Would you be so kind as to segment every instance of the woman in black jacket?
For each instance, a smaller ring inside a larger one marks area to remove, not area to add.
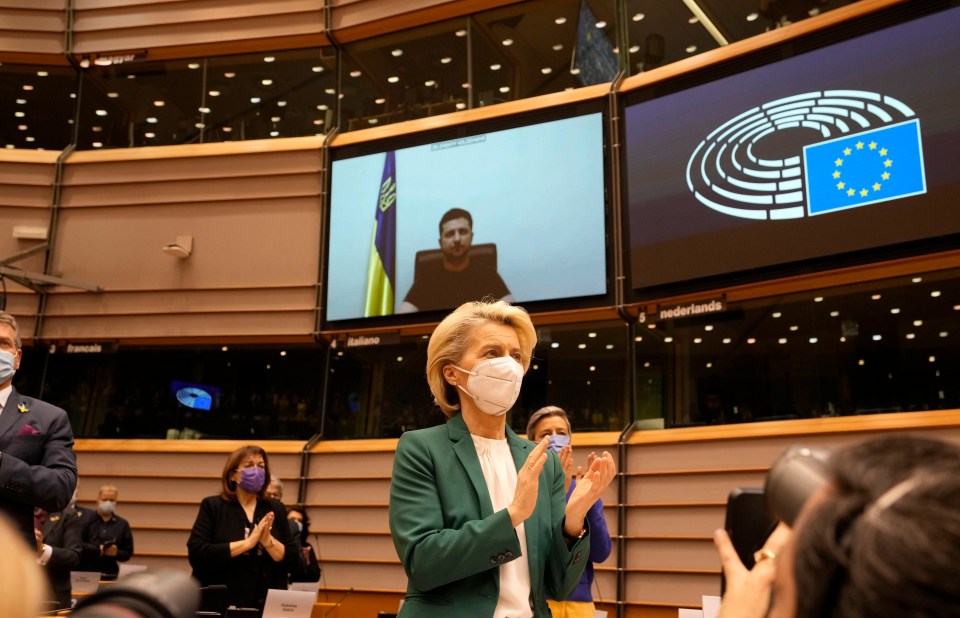
[[[245,446],[230,454],[222,473],[222,490],[219,495],[207,497],[201,503],[198,515],[187,543],[189,560],[195,577],[205,586],[223,584],[227,586],[226,603],[231,606],[263,609],[268,588],[286,589],[288,572],[299,567],[300,543],[291,535],[283,505],[279,501],[267,499],[264,494],[270,473],[267,455],[259,446]]]
[[[320,580],[321,569],[312,545],[309,541],[309,532],[310,520],[304,507],[300,505],[287,506],[287,516],[291,526],[291,532],[298,540],[301,547],[303,560],[298,570],[290,573],[290,582],[316,582]]]

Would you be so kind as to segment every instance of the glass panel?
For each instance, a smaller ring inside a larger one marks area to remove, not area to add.
[[[40,150],[63,150],[71,143],[76,105],[76,74],[71,68],[18,65],[2,63],[0,67],[0,115],[0,147]]]
[[[950,377],[960,370],[960,354],[952,343],[960,313],[960,272],[953,271],[732,304],[722,314],[651,324],[636,345],[641,419],[659,398],[668,425],[713,424],[955,408],[960,406],[960,387]]]

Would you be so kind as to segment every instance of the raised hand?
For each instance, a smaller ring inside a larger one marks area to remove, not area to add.
[[[600,457],[596,457],[590,464],[587,471],[579,480],[567,503],[565,514],[564,530],[570,536],[578,536],[583,527],[583,522],[587,512],[590,508],[602,495],[616,475],[616,466],[611,455],[605,451]]]
[[[513,527],[517,526],[531,516],[536,505],[539,483],[539,476],[547,459],[546,450],[549,443],[549,437],[544,437],[528,456],[523,466],[517,474],[517,484],[513,500],[508,509]]]
[[[271,511],[261,519],[251,536],[256,538],[259,543],[265,546],[271,545],[273,541],[271,534],[272,527],[275,517],[274,513]]]
[[[791,540],[792,532],[786,525],[781,523],[764,544],[763,548],[756,554],[763,557],[748,571],[741,561],[726,531],[721,528],[714,533],[714,541],[717,548],[726,582],[726,588],[718,618],[762,618],[767,616],[771,601],[776,573],[776,558]]]
[[[563,446],[558,455],[565,474],[565,484],[564,488],[565,494],[569,489],[571,482],[574,477],[574,462],[571,445]]]

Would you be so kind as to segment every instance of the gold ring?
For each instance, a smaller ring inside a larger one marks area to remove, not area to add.
[[[776,558],[776,553],[768,549],[762,549],[754,552],[754,559],[756,564],[758,564],[764,560],[768,559],[772,560]]]

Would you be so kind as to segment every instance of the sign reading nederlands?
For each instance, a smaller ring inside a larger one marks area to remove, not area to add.
[[[647,313],[641,313],[638,319],[640,323],[646,323],[672,319],[696,317],[702,315],[718,313],[722,312],[726,310],[726,301],[722,298],[713,299],[673,305],[659,306],[655,312]]]

